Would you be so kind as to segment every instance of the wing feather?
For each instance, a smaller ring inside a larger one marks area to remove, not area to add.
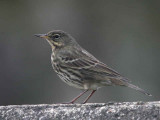
[[[80,51],[78,51],[78,53],[75,52],[71,54],[69,53],[68,52],[65,56],[61,56],[61,60],[63,60],[62,64],[60,64],[64,67],[76,70],[82,70],[91,74],[95,74],[96,76],[100,76],[102,77],[107,76],[111,78],[114,78],[118,80],[118,79],[120,80],[129,82],[129,80],[121,75],[117,72],[114,70],[110,68],[105,64],[96,59],[96,58],[89,53],[83,49]]]

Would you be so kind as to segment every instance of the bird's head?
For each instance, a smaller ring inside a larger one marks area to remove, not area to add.
[[[46,34],[35,34],[35,36],[40,37],[46,39],[49,43],[51,45],[52,49],[58,48],[62,48],[67,46],[71,46],[75,44],[77,44],[72,36],[71,36],[65,32],[60,30],[53,30],[55,31],[51,31]]]

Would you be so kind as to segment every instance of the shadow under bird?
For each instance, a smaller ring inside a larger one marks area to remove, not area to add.
[[[66,83],[71,86],[84,90],[81,94],[74,98],[71,102],[67,102],[73,104],[76,100],[88,91],[90,90],[92,91],[89,96],[85,99],[83,103],[86,103],[98,88],[105,86],[109,86],[116,85],[129,87],[134,89],[146,95],[151,96],[152,95],[146,92],[142,89],[130,83],[128,79],[124,77],[114,70],[108,67],[108,66],[97,59],[78,44],[72,36],[63,31],[59,30],[56,30],[49,32],[46,34],[35,34],[35,36],[40,37],[46,39],[49,44],[50,44],[52,49],[51,60],[52,65],[54,70],[61,79]]]

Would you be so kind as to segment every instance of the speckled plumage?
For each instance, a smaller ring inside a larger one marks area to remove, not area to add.
[[[130,81],[126,78],[121,75],[117,72],[110,68],[105,64],[101,62],[88,52],[79,45],[72,36],[63,31],[58,30],[54,30],[46,34],[40,34],[36,35],[36,36],[44,38],[48,41],[52,48],[51,61],[53,68],[59,77],[66,83],[71,86],[81,89],[87,90],[92,90],[94,91],[101,87],[106,86],[116,85],[125,86],[135,89],[147,95],[151,94],[147,93],[142,89],[130,83]],[[86,102],[90,98],[87,98]],[[74,101],[70,102],[73,103]],[[80,97],[79,95],[78,98]]]

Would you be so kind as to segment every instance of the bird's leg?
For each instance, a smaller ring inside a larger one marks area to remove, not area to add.
[[[74,99],[67,103],[63,103],[66,104],[72,104],[79,98],[89,90],[86,90],[81,93],[76,97]]]
[[[84,105],[94,93],[96,90],[93,90],[91,93],[86,99],[83,103]]]

